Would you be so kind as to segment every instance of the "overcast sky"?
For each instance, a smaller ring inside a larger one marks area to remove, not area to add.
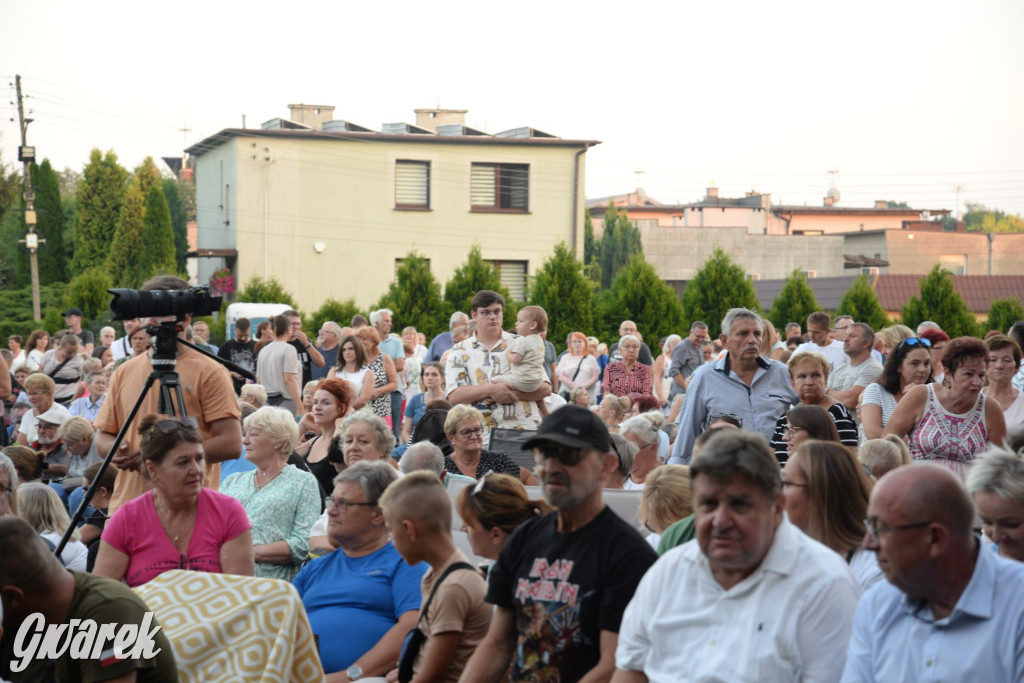
[[[920,208],[955,209],[957,185],[961,199],[1024,214],[1024,2],[1014,0],[955,2],[531,2],[237,2],[181,0],[161,3],[0,0],[0,71],[5,89],[0,154],[5,164],[17,160],[18,128],[13,122],[14,74],[21,74],[32,116],[28,140],[57,167],[82,168],[91,148],[114,149],[127,167],[146,157],[178,156],[186,145],[222,129],[288,115],[288,102],[336,105],[335,115],[378,130],[381,122],[414,121],[413,108],[437,106],[470,109],[466,123],[492,133],[526,124],[562,137],[602,140],[587,156],[587,197],[624,193],[640,185],[661,202],[698,201],[712,181],[724,196],[739,196],[751,189],[771,193],[774,202],[820,205],[835,169],[843,206],[867,206],[875,199],[898,199]]]

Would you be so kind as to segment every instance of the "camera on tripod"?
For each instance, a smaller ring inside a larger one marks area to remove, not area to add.
[[[222,296],[212,296],[212,290],[207,284],[186,289],[166,290],[108,289],[113,296],[110,306],[115,315],[114,320],[174,316],[176,320],[148,326],[146,330],[152,335],[153,354],[152,363],[155,367],[163,365],[175,365],[178,341],[176,323],[183,321],[186,315],[194,317],[210,315],[220,310]]]

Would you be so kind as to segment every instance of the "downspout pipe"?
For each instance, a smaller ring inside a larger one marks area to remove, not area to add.
[[[578,208],[580,173],[580,157],[587,152],[591,144],[585,143],[583,148],[576,153],[574,159],[574,182],[573,193],[572,216],[571,239],[572,252],[575,256],[577,247],[577,238]]]

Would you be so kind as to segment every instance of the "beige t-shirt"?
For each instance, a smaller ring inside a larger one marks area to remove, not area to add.
[[[453,660],[447,670],[445,680],[449,683],[457,683],[468,660],[488,631],[493,607],[485,602],[486,586],[481,574],[477,570],[460,569],[449,574],[439,588],[431,603],[427,614],[421,614],[419,626],[428,637],[419,654],[414,665],[414,670],[419,673],[431,646],[432,636],[445,633],[461,632]],[[469,561],[457,548],[441,567],[430,569],[424,576],[421,583],[422,599],[425,604],[433,588],[434,582],[452,563]]]

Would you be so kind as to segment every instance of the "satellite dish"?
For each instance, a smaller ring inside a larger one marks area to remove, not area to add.
[[[831,187],[828,191],[827,196],[834,201],[832,203],[838,203],[840,199],[840,193],[837,187]]]

